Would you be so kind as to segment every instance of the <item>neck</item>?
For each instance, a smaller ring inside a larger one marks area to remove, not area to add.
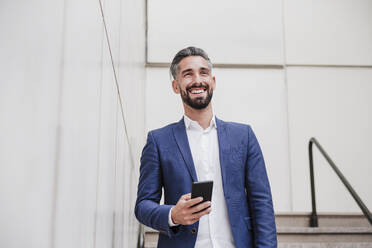
[[[205,108],[203,109],[194,109],[184,103],[183,102],[184,107],[185,115],[191,119],[192,120],[197,121],[202,128],[205,129],[210,126],[210,122],[213,116],[213,113],[211,103]]]

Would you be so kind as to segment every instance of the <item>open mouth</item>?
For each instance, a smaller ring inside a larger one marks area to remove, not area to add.
[[[192,87],[188,89],[188,92],[194,95],[198,95],[203,93],[208,89],[204,86],[200,87]]]

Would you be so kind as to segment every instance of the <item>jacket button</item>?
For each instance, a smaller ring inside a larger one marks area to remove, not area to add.
[[[192,234],[196,234],[196,228],[192,228],[191,231]]]

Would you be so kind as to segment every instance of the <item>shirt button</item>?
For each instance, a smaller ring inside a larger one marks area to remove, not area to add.
[[[192,234],[196,234],[196,230],[197,232],[196,228],[192,228],[191,231]]]

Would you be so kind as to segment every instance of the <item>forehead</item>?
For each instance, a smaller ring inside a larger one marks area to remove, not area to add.
[[[188,69],[198,70],[201,68],[209,68],[208,61],[202,57],[200,56],[189,56],[184,58],[179,62],[178,67],[178,71],[181,72]]]

